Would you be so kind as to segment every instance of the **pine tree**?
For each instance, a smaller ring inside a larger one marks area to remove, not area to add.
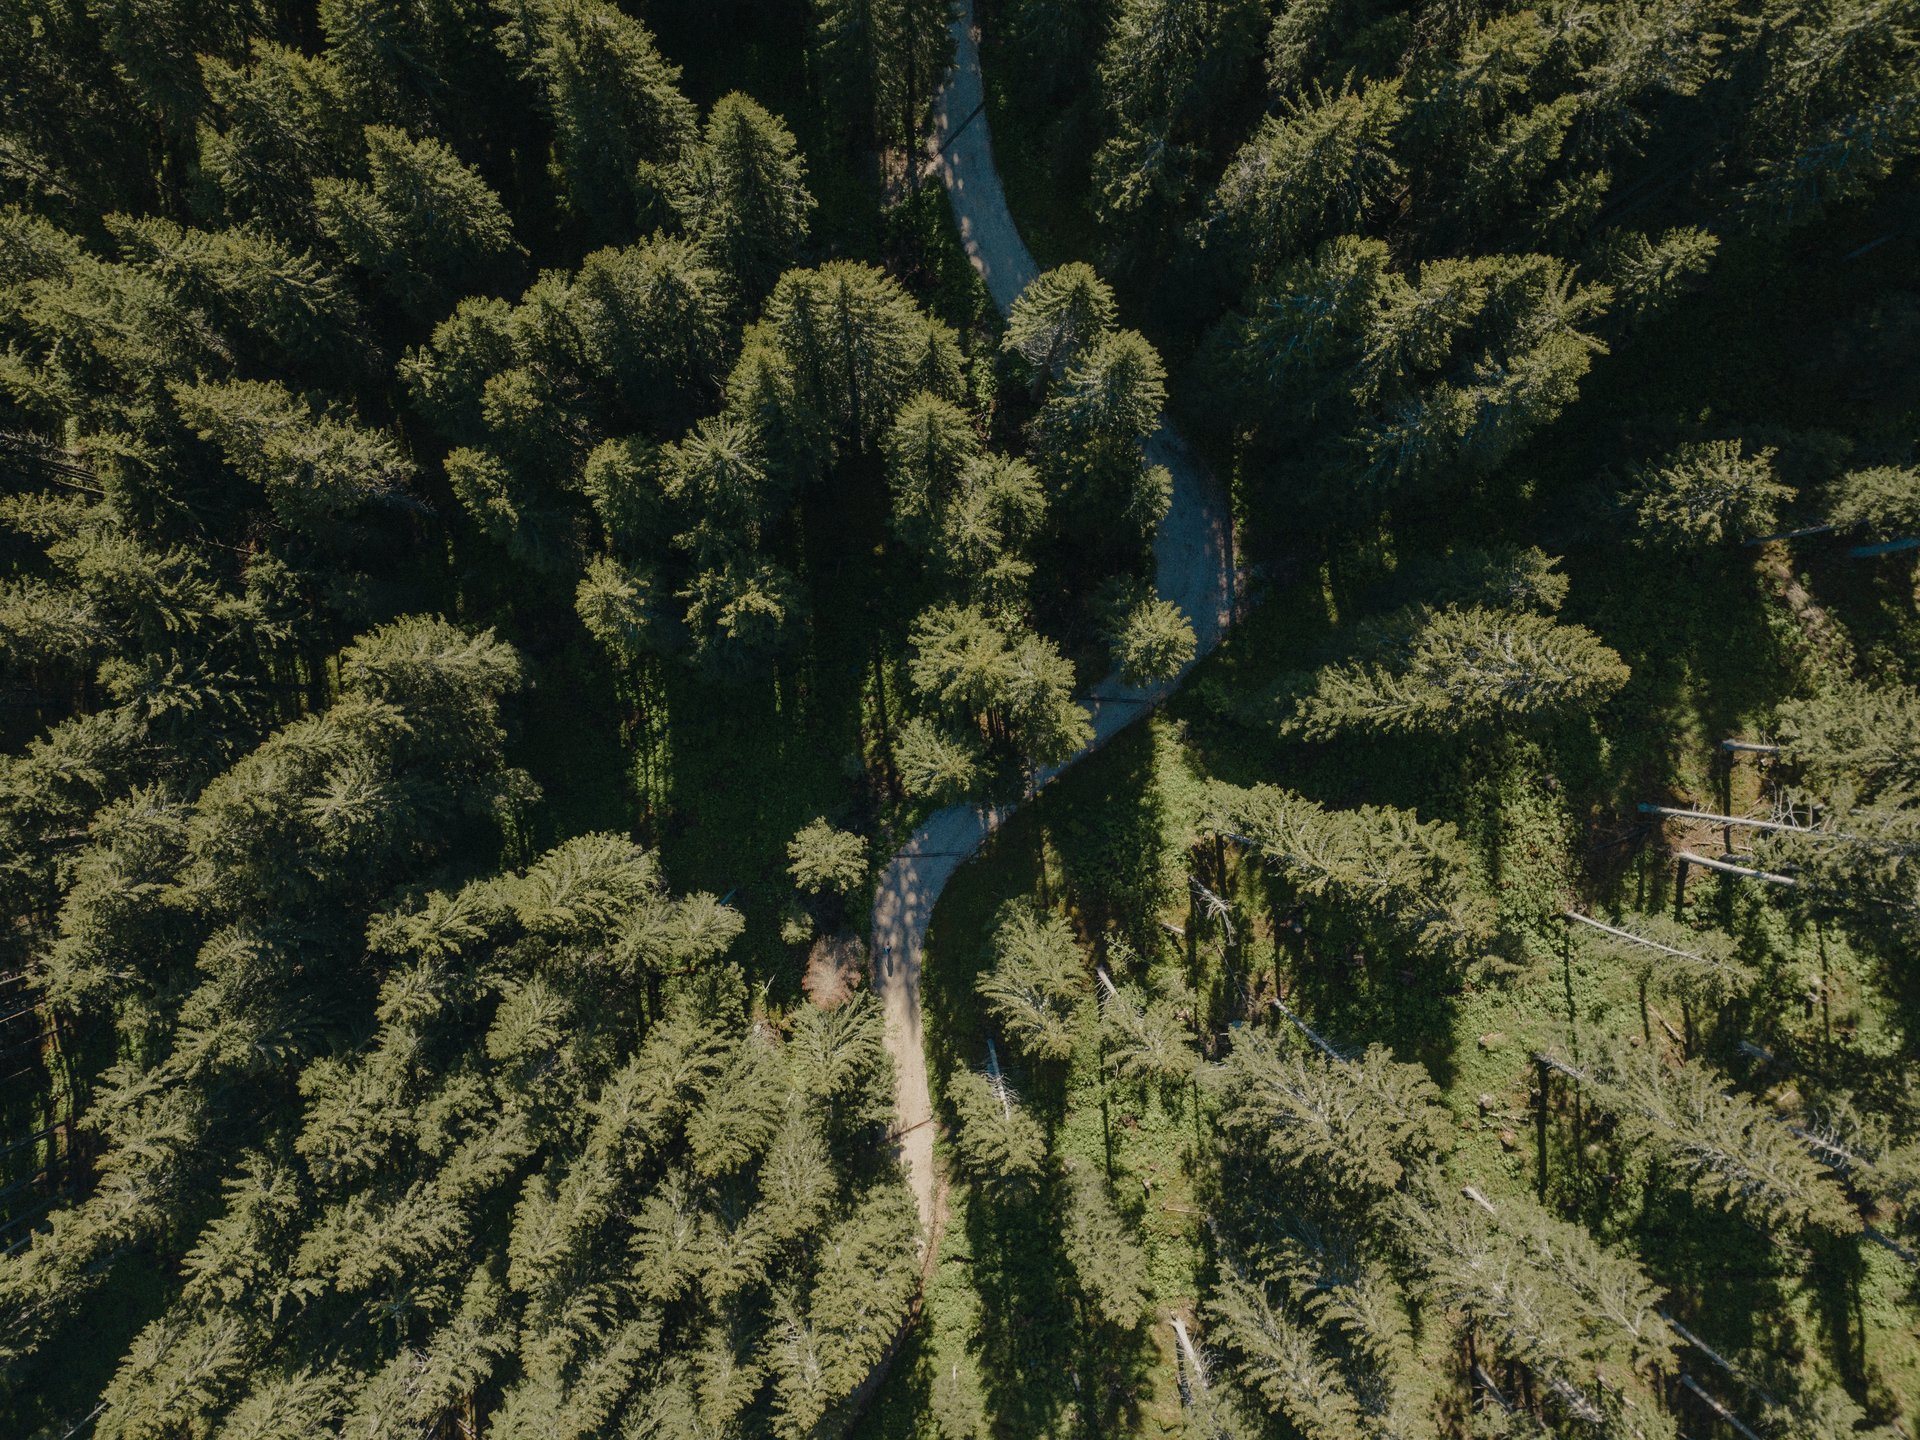
[[[1282,1169],[1330,1182],[1351,1196],[1368,1200],[1399,1185],[1410,1168],[1442,1151],[1445,1128],[1438,1093],[1420,1066],[1398,1063],[1384,1047],[1372,1046],[1354,1062],[1337,1062],[1324,1055],[1295,1052],[1258,1033],[1241,1037],[1217,1078],[1223,1104],[1220,1126],[1236,1142]]]
[[[1859,1231],[1859,1217],[1802,1143],[1745,1097],[1728,1093],[1726,1077],[1693,1060],[1667,1067],[1652,1053],[1616,1051],[1592,1069],[1595,1099],[1620,1114],[1630,1136],[1653,1146],[1690,1171],[1703,1197],[1751,1213],[1770,1228],[1811,1226],[1843,1234]]]
[[[1325,739],[1351,728],[1383,733],[1458,732],[1475,726],[1601,704],[1629,680],[1628,668],[1589,630],[1528,612],[1451,606],[1437,611],[1416,609],[1403,620],[1380,659],[1330,667],[1317,673],[1312,692],[1300,698],[1289,727],[1311,739]]]
[[[1147,465],[1143,446],[1158,426],[1165,397],[1165,373],[1156,350],[1134,331],[1106,333],[1070,366],[1033,423],[1032,438],[1040,469],[1080,516],[1100,516],[1103,529],[1111,535],[1116,517],[1144,542],[1170,507],[1171,481],[1165,470]]]
[[[1045,1138],[1038,1123],[1029,1116],[1003,1081],[996,1083],[972,1070],[959,1070],[949,1079],[945,1098],[953,1108],[958,1126],[954,1139],[957,1158],[966,1173],[978,1183],[996,1187],[1025,1185],[1038,1177],[1046,1155]]]
[[[1920,537],[1920,467],[1879,466],[1848,472],[1836,482],[1828,514],[1832,524],[1843,529],[1859,528],[1867,540],[1879,543]]]
[[[553,128],[553,170],[561,198],[593,238],[610,243],[673,219],[674,174],[698,140],[696,109],[678,90],[679,70],[662,58],[651,32],[640,22],[601,0],[515,0],[499,33],[504,51],[543,92]]]
[[[975,987],[994,1018],[1016,1048],[1032,1060],[1060,1062],[1072,1056],[1077,1006],[1089,989],[1083,956],[1065,919],[1027,902],[1013,902],[1004,908],[996,924],[992,944],[993,968],[980,975]]]
[[[1176,603],[1146,597],[1119,616],[1109,642],[1120,675],[1131,685],[1152,686],[1174,680],[1194,658],[1196,642],[1193,626]]]
[[[894,531],[905,543],[917,549],[932,550],[945,528],[948,514],[965,473],[980,457],[980,445],[969,417],[954,404],[924,392],[907,401],[895,417],[882,442],[891,499],[891,517]]]
[[[1210,791],[1202,828],[1249,843],[1302,893],[1377,914],[1418,941],[1455,955],[1472,952],[1490,939],[1494,921],[1486,902],[1468,879],[1468,856],[1454,827],[1448,822],[1422,823],[1410,812],[1381,807],[1329,811],[1296,794],[1266,786],[1238,789],[1221,785]]]
[[[1630,325],[1637,326],[1669,310],[1710,267],[1719,245],[1718,237],[1698,227],[1677,227],[1652,240],[1640,231],[1622,231],[1612,238],[1608,253],[1607,276],[1614,292],[1614,311]]]
[[[1122,1331],[1138,1327],[1151,1302],[1147,1259],[1134,1240],[1123,1217],[1117,1212],[1102,1175],[1085,1163],[1070,1163],[1066,1169],[1064,1189],[1065,1209],[1062,1244],[1078,1284],[1098,1319]]]
[[[1016,299],[1009,314],[1002,349],[1021,355],[1035,370],[1037,383],[1056,377],[1113,329],[1118,312],[1111,288],[1085,263],[1073,262],[1038,275]]]
[[[1635,503],[1638,544],[1646,548],[1676,550],[1706,547],[1760,535],[1776,528],[1779,507],[1792,499],[1794,491],[1774,478],[1772,446],[1747,455],[1741,441],[1732,440],[1682,446],[1660,466],[1638,471]]]
[[[866,842],[859,835],[835,829],[821,816],[801,829],[788,844],[789,872],[800,889],[815,894],[829,890],[842,895],[851,894],[865,880],[868,870]]]
[[[978,784],[983,756],[976,737],[949,732],[925,716],[914,716],[903,722],[893,739],[893,759],[903,788],[911,795],[942,805],[960,798]]]
[[[1386,82],[1283,102],[1283,113],[1266,117],[1232,158],[1211,199],[1212,220],[1245,258],[1246,267],[1254,276],[1267,277],[1329,235],[1356,232],[1400,176],[1390,140],[1402,113],[1398,83]]]
[[[689,162],[688,226],[728,278],[734,291],[747,300],[758,300],[797,256],[809,233],[809,215],[816,203],[807,186],[806,166],[786,125],[747,96],[732,92],[716,102],[707,120],[702,143]]]
[[[365,130],[367,182],[322,177],[314,182],[314,205],[319,229],[359,267],[373,276],[386,296],[417,322],[435,319],[458,297],[497,284],[524,255],[501,200],[451,148],[434,139],[415,139],[400,129],[369,124]]]

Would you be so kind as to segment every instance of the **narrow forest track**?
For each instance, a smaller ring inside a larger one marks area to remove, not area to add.
[[[917,1202],[930,1263],[945,1219],[934,1167],[934,1126],[922,1029],[921,962],[923,941],[936,903],[948,880],[1015,809],[1015,804],[961,804],[935,812],[890,859],[879,885],[873,911],[873,984],[884,1014],[885,1042],[896,1069],[898,1140]],[[956,65],[936,102],[927,168],[944,182],[967,253],[1003,315],[1038,271],[1008,210],[992,154],[972,0],[959,0],[954,27]],[[1165,423],[1148,441],[1149,460],[1171,471],[1173,502],[1155,540],[1156,584],[1161,596],[1179,605],[1194,627],[1200,656],[1217,646],[1231,617],[1233,577],[1230,519],[1224,497],[1207,471]],[[1112,675],[1084,698],[1092,713],[1095,737],[1087,748],[1037,778],[1041,786],[1176,690],[1180,678],[1153,688],[1130,687]]]

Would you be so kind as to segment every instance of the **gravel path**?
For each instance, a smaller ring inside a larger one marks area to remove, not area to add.
[[[883,1009],[887,1049],[895,1062],[899,1139],[929,1247],[936,1243],[945,1216],[937,1213],[932,1114],[922,1033],[921,951],[928,924],[943,887],[959,867],[1014,810],[1014,805],[958,804],[934,813],[892,858],[878,887],[873,914],[873,984]],[[972,0],[960,0],[954,27],[956,65],[935,106],[928,165],[945,183],[966,250],[1003,314],[1039,271],[1013,223],[993,161]],[[1155,540],[1156,582],[1160,595],[1179,604],[1194,626],[1201,655],[1216,647],[1230,618],[1232,595],[1230,524],[1223,496],[1175,432],[1164,424],[1148,443],[1149,458],[1173,474],[1173,504]],[[1093,713],[1095,740],[1066,764],[1100,746],[1178,686],[1177,680],[1150,690],[1126,686],[1115,675],[1084,697]],[[1065,764],[1038,777],[1042,786],[1066,768]]]

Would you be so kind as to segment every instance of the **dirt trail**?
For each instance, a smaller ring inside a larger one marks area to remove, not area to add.
[[[933,909],[947,881],[1014,810],[1014,805],[960,804],[935,812],[891,859],[879,885],[873,912],[873,984],[884,1014],[886,1043],[896,1069],[899,1144],[930,1243],[941,1229],[933,1156],[934,1129],[922,1032],[921,949]],[[956,65],[936,103],[927,168],[945,183],[967,253],[1003,314],[1038,271],[1010,215],[992,157],[972,0],[960,0],[954,30]],[[1160,595],[1179,604],[1195,628],[1200,655],[1216,647],[1230,619],[1233,583],[1230,524],[1225,498],[1173,429],[1164,425],[1149,441],[1149,457],[1173,475],[1173,504],[1155,539],[1156,581]],[[1093,714],[1095,736],[1088,748],[1038,779],[1042,785],[1170,694],[1180,680],[1149,689],[1125,686],[1114,675],[1085,698]]]

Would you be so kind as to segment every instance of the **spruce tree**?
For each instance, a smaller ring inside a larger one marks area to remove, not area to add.
[[[1747,455],[1740,440],[1684,445],[1658,467],[1645,467],[1638,473],[1634,506],[1639,545],[1652,549],[1680,550],[1705,547],[1758,536],[1776,528],[1779,507],[1793,498],[1793,490],[1775,479],[1772,461],[1776,452],[1771,446]]]
[[[1133,1239],[1125,1220],[1116,1209],[1104,1179],[1094,1168],[1083,1163],[1069,1163],[1063,1185],[1065,1210],[1062,1243],[1076,1280],[1093,1313],[1102,1322],[1125,1332],[1139,1325],[1150,1303],[1147,1259]]]
[[[1749,1213],[1771,1229],[1811,1226],[1843,1234],[1859,1230],[1859,1216],[1802,1143],[1746,1097],[1728,1093],[1727,1079],[1695,1060],[1668,1066],[1652,1053],[1617,1050],[1592,1069],[1594,1098],[1619,1114],[1631,1137],[1655,1147],[1690,1172],[1703,1197]]]
[[[980,976],[975,986],[988,1010],[1015,1048],[1033,1060],[1059,1062],[1071,1058],[1074,1042],[1073,1028],[1078,1005],[1089,990],[1085,961],[1065,919],[1027,902],[1013,902],[1003,909],[996,924],[991,947],[994,965]]]
[[[1452,606],[1438,611],[1414,610],[1395,631],[1379,659],[1323,669],[1315,677],[1313,691],[1300,699],[1289,727],[1311,739],[1325,739],[1349,729],[1387,733],[1449,733],[1503,721],[1599,705],[1624,685],[1630,676],[1626,665],[1589,630],[1528,612]]]
[[[1022,291],[1009,312],[1002,349],[1020,354],[1035,370],[1038,382],[1056,377],[1112,329],[1118,312],[1111,289],[1087,263],[1073,262],[1040,274]]]
[[[679,68],[664,60],[647,26],[602,0],[514,0],[498,33],[504,52],[542,90],[553,133],[553,172],[563,202],[593,239],[613,243],[674,219],[675,173],[698,140],[697,112],[679,91]]]
[[[1210,791],[1202,828],[1248,843],[1304,894],[1379,916],[1418,941],[1455,956],[1471,953],[1490,939],[1494,921],[1486,901],[1470,880],[1467,852],[1450,822],[1423,823],[1412,813],[1383,806],[1329,811],[1300,796],[1268,785],[1241,789],[1218,784]]]
[[[693,153],[686,182],[692,192],[686,204],[689,232],[699,239],[740,296],[753,302],[763,296],[805,243],[815,199],[808,190],[806,165],[787,126],[747,96],[736,92],[722,97],[708,115],[701,146]]]
[[[319,229],[360,268],[373,276],[385,296],[416,321],[436,320],[458,296],[497,286],[524,254],[499,196],[442,141],[414,138],[402,129],[371,124],[365,128],[367,182],[321,177],[314,182],[314,205]]]
[[[789,872],[800,889],[814,894],[830,891],[844,895],[849,894],[865,880],[868,868],[866,842],[858,835],[835,829],[821,817],[802,828],[788,844]]]

